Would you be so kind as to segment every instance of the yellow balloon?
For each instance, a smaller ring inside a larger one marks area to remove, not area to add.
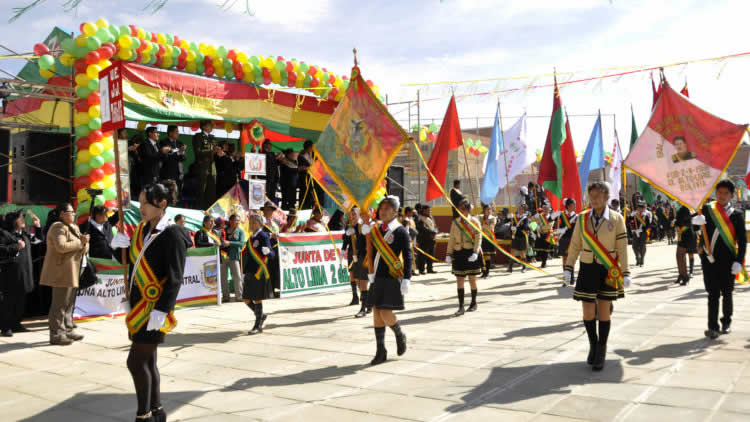
[[[237,54],[237,61],[243,63],[247,62],[248,58],[246,54],[243,52],[241,52]]]
[[[118,57],[119,57],[124,60],[125,60],[129,59],[132,54],[132,50],[131,50],[128,48],[121,48],[119,52],[118,53]]]
[[[186,50],[189,49],[189,45],[190,46],[188,41],[183,39],[180,43],[180,47],[186,49]]]
[[[105,28],[109,27],[109,24],[107,20],[103,18],[101,18],[96,21],[96,26],[99,28]]]
[[[76,112],[74,116],[74,122],[78,125],[84,125],[88,123],[91,117],[87,114],[89,113],[81,112]]]
[[[163,34],[162,33],[158,33],[157,36],[157,42],[160,44],[166,44],[166,40]]]
[[[68,53],[64,53],[60,56],[60,60],[63,65],[70,66],[74,64],[75,58],[71,55]]]
[[[90,79],[98,79],[101,68],[99,65],[93,64],[95,65],[89,65],[87,68],[86,73]]]
[[[146,63],[150,61],[151,57],[151,55],[147,53],[143,54],[142,55],[142,63]]]
[[[281,80],[281,75],[279,71],[275,69],[270,72],[271,74],[271,78],[273,82],[278,84]]]
[[[274,68],[275,64],[275,63],[272,58],[268,57],[263,62],[263,67],[270,69]]]
[[[223,67],[223,59],[220,57],[214,57],[212,61],[214,68],[217,69],[220,67]]]
[[[304,75],[302,72],[298,72],[297,75],[298,75],[295,83],[295,87],[298,88],[302,88],[304,85]]]
[[[334,101],[341,101],[341,100],[345,94],[345,91],[339,91],[335,98],[334,97]]]
[[[205,55],[207,51],[207,47],[204,43],[200,43],[198,47],[198,51],[203,54]]]
[[[119,37],[118,41],[121,48],[126,49],[130,48],[132,44],[132,41],[129,35],[125,34],[124,34]]]
[[[243,76],[243,81],[247,83],[251,83],[254,79],[254,77],[252,73],[244,73]]]
[[[91,157],[89,151],[84,149],[77,152],[77,160],[82,163],[87,163],[90,159]]]
[[[83,26],[83,33],[87,36],[93,36],[96,32],[97,28],[94,24],[90,22],[86,22]]]
[[[230,122],[225,122],[224,128],[227,133],[231,133],[233,130],[233,124]]]
[[[144,39],[145,37],[145,32],[142,28],[138,27],[137,30],[137,37],[140,39]]]
[[[114,142],[112,137],[111,136],[107,136],[107,137],[102,138],[100,142],[105,151],[113,148],[114,146]]]
[[[86,73],[80,73],[75,76],[75,81],[77,85],[83,86],[87,86],[90,79],[87,75]]]
[[[87,45],[87,36],[82,34],[77,36],[75,41],[77,46],[82,47],[86,47]]]
[[[100,155],[104,150],[103,146],[102,146],[101,142],[94,142],[89,145],[89,153],[90,153],[92,157]]]
[[[48,79],[54,76],[54,69],[50,68],[49,70],[41,69],[40,70],[40,74],[43,78]]]
[[[100,112],[100,106],[98,105],[94,105],[89,108],[88,113],[89,117],[92,118],[100,117],[101,113]]]
[[[114,175],[108,175],[101,181],[104,185],[105,190],[106,189],[110,188],[115,185]]]
[[[77,192],[77,198],[79,202],[84,202],[89,200],[92,199],[84,187]]]
[[[197,69],[197,63],[193,61],[194,62],[188,62],[186,65],[186,71],[190,73],[195,73]]]
[[[104,69],[112,65],[112,63],[107,59],[103,59],[99,61],[98,65],[103,69]]]
[[[194,62],[196,58],[196,54],[191,50],[192,51],[189,51],[187,55],[186,60],[188,63],[193,62]]]
[[[100,181],[93,182],[90,186],[94,189],[106,189],[104,182],[100,180]]]
[[[424,127],[419,129],[419,140],[423,142],[427,139],[427,132],[425,128]]]
[[[223,67],[220,67],[215,69],[215,72],[218,77],[224,77],[225,73],[225,71]]]

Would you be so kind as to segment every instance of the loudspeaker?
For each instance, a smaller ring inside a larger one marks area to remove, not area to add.
[[[72,188],[71,173],[72,162],[71,139],[69,134],[26,131],[11,135],[12,151],[12,171],[11,198],[14,204],[24,205],[53,204],[70,201]]]
[[[0,204],[9,202],[9,160],[7,156],[10,154],[10,131],[8,130],[0,129]]]
[[[392,166],[388,169],[387,176],[387,190],[388,194],[398,197],[401,204],[404,205],[404,191],[403,187],[404,183],[404,168],[397,166]]]

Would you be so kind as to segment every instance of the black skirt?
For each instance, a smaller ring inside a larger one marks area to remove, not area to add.
[[[480,256],[473,262],[469,262],[468,258],[474,253],[474,249],[463,249],[459,251],[454,251],[452,255],[452,274],[461,277],[469,275],[478,275],[482,273],[482,261]]]
[[[352,275],[355,280],[368,280],[368,272],[367,268],[363,264],[363,259],[359,259],[358,261],[351,264],[351,269]]]
[[[489,241],[488,240],[483,238],[481,247],[483,252],[485,256],[494,256],[496,253],[496,249],[494,245]]]
[[[268,280],[258,280],[253,273],[248,273],[244,275],[243,287],[243,291],[242,295],[243,299],[254,301],[260,301],[266,299],[268,295],[268,288],[269,284]]]
[[[155,330],[147,331],[148,321],[137,332],[133,334],[129,334],[129,338],[133,343],[140,344],[163,344],[165,337],[165,333],[159,330]]]
[[[695,232],[692,230],[686,230],[680,235],[680,239],[677,244],[678,247],[686,248],[687,253],[697,253],[697,238]]]
[[[616,289],[606,284],[607,270],[603,265],[596,263],[585,263],[581,262],[578,276],[573,296],[575,300],[587,302],[593,302],[597,299],[608,300],[613,301],[619,298],[624,298],[624,289]]]
[[[550,243],[546,240],[546,234],[542,234],[540,233],[538,238],[536,239],[534,247],[537,252],[553,252],[554,245]]]
[[[564,256],[566,256],[572,237],[572,230],[568,230],[560,239],[558,245],[558,254]],[[570,233],[570,235],[567,234]]]
[[[381,309],[392,310],[401,310],[405,309],[404,304],[404,298],[401,292],[401,285],[398,279],[391,277],[376,277],[374,282],[370,288],[368,294],[367,305]]]
[[[525,252],[527,250],[528,246],[527,236],[525,236],[521,233],[517,233],[512,240],[511,247],[513,249]]]

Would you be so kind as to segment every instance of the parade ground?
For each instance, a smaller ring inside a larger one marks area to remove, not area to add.
[[[376,351],[371,318],[354,319],[358,307],[348,305],[350,294],[308,296],[264,302],[268,318],[263,335],[247,336],[254,316],[242,303],[177,310],[178,326],[159,350],[162,398],[170,420],[211,421],[480,421],[750,421],[750,287],[736,287],[733,332],[714,341],[706,339],[706,296],[700,271],[685,288],[674,284],[677,274],[673,247],[663,242],[650,245],[644,268],[632,268],[634,284],[616,304],[604,371],[594,373],[585,362],[588,344],[581,318],[581,305],[572,300],[572,287],[561,287],[561,281],[532,271],[507,273],[504,268],[495,269],[489,279],[479,281],[479,311],[456,318],[456,285],[445,264],[437,266],[438,273],[414,278],[406,302],[407,310],[397,313],[408,339],[408,353],[398,358],[392,332],[385,334],[390,361],[372,368],[368,363]],[[122,318],[78,324],[86,339],[69,347],[49,346],[46,319],[27,323],[32,332],[0,339],[0,405],[3,421],[131,421],[136,405],[133,384],[125,365],[129,343]],[[562,273],[559,259],[551,261],[547,269],[557,275]]]

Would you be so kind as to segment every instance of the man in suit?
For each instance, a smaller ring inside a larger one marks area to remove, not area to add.
[[[192,140],[195,157],[194,168],[197,178],[197,208],[204,210],[211,206],[216,199],[216,168],[214,164],[214,158],[215,144],[214,137],[211,133],[213,129],[213,121],[205,120],[201,122],[201,131],[194,135]]]
[[[646,252],[648,231],[652,223],[652,214],[647,210],[645,201],[640,200],[637,204],[637,210],[632,213],[630,221],[631,231],[633,235],[633,240],[632,245],[636,260],[636,266],[643,266]]]
[[[420,214],[416,223],[417,235],[417,243],[419,248],[426,253],[434,256],[435,242],[435,238],[438,232],[436,224],[431,214],[431,208],[429,204],[425,204],[420,207]],[[417,265],[420,275],[425,273],[425,265],[427,269],[427,273],[434,273],[432,260],[418,251],[416,259]]]
[[[103,206],[94,206],[91,210],[89,220],[79,225],[80,233],[90,235],[89,248],[89,255],[94,258],[111,259],[115,258],[114,251],[110,245],[114,236],[113,231],[113,227],[119,220],[117,212],[113,213],[111,217],[107,218],[107,209]]]
[[[274,204],[278,205],[278,199],[276,198],[276,194],[278,187],[280,175],[279,170],[279,162],[276,155],[272,150],[272,144],[269,139],[265,139],[262,145],[262,153],[264,153],[266,157],[266,195]]]
[[[182,164],[185,160],[186,145],[179,141],[179,131],[177,125],[169,125],[167,131],[167,138],[161,141],[159,145],[160,149],[160,159],[161,163],[160,180],[174,180],[178,187],[178,198],[181,191],[182,193],[183,179],[184,173]]]
[[[721,334],[728,334],[730,330],[733,307],[732,294],[736,275],[743,271],[747,243],[743,210],[732,208],[731,201],[735,192],[735,186],[730,180],[726,179],[719,182],[716,186],[716,200],[703,206],[701,213],[693,219],[693,224],[700,225],[702,234],[699,243],[699,252],[703,271],[704,285],[708,295],[708,328],[704,333],[709,339],[715,339]],[[722,300],[722,306],[721,331],[719,331],[719,322],[718,317],[720,296]]]
[[[220,197],[226,193],[229,189],[233,187],[236,182],[233,159],[229,153],[228,143],[224,142],[221,147],[217,149],[215,157],[216,179],[216,196]]]
[[[454,180],[452,189],[450,191],[450,197],[451,203],[455,206],[452,210],[453,215],[453,219],[458,218],[458,212],[456,208],[458,205],[465,197],[460,190],[460,180]]]
[[[157,127],[151,126],[146,129],[146,141],[142,143],[138,149],[138,153],[140,160],[140,164],[141,186],[146,186],[150,184],[158,182],[159,178],[161,162],[160,159],[160,150],[158,142],[158,136]]]

